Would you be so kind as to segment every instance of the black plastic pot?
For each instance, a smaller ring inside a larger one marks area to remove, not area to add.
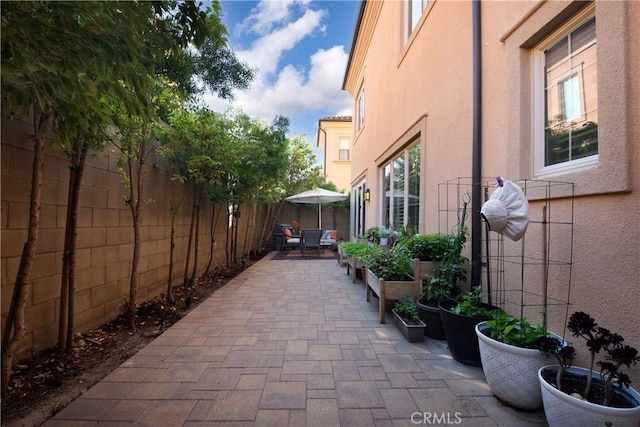
[[[440,314],[440,308],[436,305],[427,304],[424,300],[419,300],[415,303],[418,309],[420,319],[426,324],[425,335],[430,338],[438,340],[445,340],[446,338]]]
[[[440,313],[446,338],[450,353],[455,360],[466,365],[477,366],[482,366],[477,336],[475,332],[475,326],[479,323],[483,321],[489,320],[489,317],[475,317],[458,314],[451,312],[451,308],[458,304],[454,301],[445,301],[439,304],[440,309]],[[486,304],[481,304],[481,306],[491,309],[497,308]]]

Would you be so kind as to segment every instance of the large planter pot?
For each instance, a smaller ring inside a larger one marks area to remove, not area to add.
[[[380,323],[385,323],[386,300],[399,300],[405,296],[409,296],[413,298],[417,297],[420,291],[420,281],[414,279],[405,281],[388,281],[378,277],[367,268],[366,273],[365,285],[366,291],[366,300],[368,303],[372,292],[378,297],[379,301]]]
[[[490,319],[486,316],[480,317],[462,315],[451,312],[451,308],[457,304],[455,301],[444,301],[439,304],[441,317],[446,338],[450,353],[455,360],[466,365],[477,366],[481,366],[481,359],[479,349],[478,340],[475,331],[475,326],[479,323]],[[496,308],[487,304],[481,304],[488,309],[494,309]]]
[[[425,304],[423,300],[418,300],[416,303],[420,319],[426,324],[425,335],[430,338],[438,340],[444,340],[446,338],[440,314],[440,308],[436,305]]]
[[[476,324],[475,331],[478,339],[481,361],[486,380],[495,396],[509,405],[522,409],[531,410],[542,408],[542,398],[539,384],[536,380],[539,369],[550,362],[538,349],[528,349],[503,343],[489,337],[486,322]],[[562,340],[562,338],[554,334],[555,338]]]
[[[561,391],[547,381],[549,377],[555,378],[558,368],[557,364],[540,368],[538,374],[546,418],[550,427],[584,427],[595,426],[638,427],[640,423],[640,393],[633,388],[623,389],[613,384],[612,393],[621,393],[635,406],[631,408],[617,408],[595,404],[576,398]],[[579,377],[585,377],[589,374],[587,368],[571,367],[566,370],[562,378]],[[599,373],[593,373],[593,383],[599,382]]]
[[[407,324],[397,313],[395,307],[392,311],[394,315],[395,321],[396,326],[407,339],[410,342],[421,342],[424,338],[424,330],[426,325],[420,320],[417,325]]]

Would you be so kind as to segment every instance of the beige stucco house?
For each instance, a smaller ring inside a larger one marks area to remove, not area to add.
[[[499,176],[521,183],[562,183],[572,190],[566,193],[530,196],[531,223],[542,223],[541,205],[548,205],[557,219],[568,213],[570,227],[550,227],[547,237],[567,256],[557,274],[565,278],[549,287],[561,308],[550,314],[550,327],[562,332],[566,312],[581,310],[592,314],[601,325],[622,334],[630,344],[640,348],[640,175],[640,46],[640,1],[484,1],[410,0],[402,1],[361,1],[343,87],[353,98],[354,127],[351,170],[352,216],[351,230],[354,235],[371,226],[389,225],[395,228],[411,223],[422,233],[451,230],[451,224],[442,218],[458,215],[460,196],[469,191],[468,224],[471,235],[465,248],[473,266],[470,282],[487,286],[484,240],[497,234],[486,232],[478,210],[493,187],[485,177]],[[504,241],[505,256],[517,256],[522,244],[527,246],[528,256],[540,260],[543,252],[537,225],[531,225],[523,241]],[[543,282],[541,267],[523,272],[536,283]],[[531,285],[505,284],[521,291]],[[364,191],[370,190],[371,201],[364,201]],[[453,199],[442,189],[453,190]]]
[[[324,177],[327,182],[333,182],[340,191],[349,191],[351,187],[351,157],[352,133],[352,120],[351,116],[327,116],[318,120],[317,147],[323,151],[323,160],[322,158]]]

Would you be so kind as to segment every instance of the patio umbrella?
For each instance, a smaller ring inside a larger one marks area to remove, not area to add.
[[[318,204],[318,227],[322,229],[322,216],[321,205],[324,203],[329,203],[344,200],[348,198],[348,195],[331,191],[321,188],[316,188],[311,190],[310,190],[290,196],[285,198],[285,200],[293,203],[310,204]]]

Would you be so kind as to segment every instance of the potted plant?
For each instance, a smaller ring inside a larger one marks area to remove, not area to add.
[[[365,233],[365,236],[369,242],[375,244],[379,244],[380,242],[379,227],[375,226],[367,229]]]
[[[389,230],[388,230],[384,228],[380,227],[378,231],[379,243],[380,245],[385,246],[389,246]]]
[[[395,320],[396,326],[407,339],[410,342],[419,342],[423,340],[424,336],[424,330],[426,325],[419,318],[417,309],[411,297],[405,295],[397,302],[392,310]]]
[[[486,380],[494,395],[509,405],[526,410],[534,410],[542,407],[542,398],[539,385],[536,380],[538,369],[549,363],[539,349],[541,340],[548,338],[557,339],[559,343],[564,343],[560,337],[547,331],[545,327],[531,325],[527,319],[515,317],[500,310],[491,312],[492,319],[478,324],[475,329],[478,340],[481,361]]]
[[[363,261],[366,266],[366,274],[365,285],[367,293],[367,301],[370,301],[370,297],[372,292],[379,297],[380,323],[385,323],[385,304],[386,300],[398,300],[405,295],[416,298],[420,289],[419,281],[412,276],[413,271],[412,260],[407,256],[405,252],[394,248],[389,249],[381,246],[375,246],[370,252],[366,254]]]
[[[550,426],[570,426],[603,425],[637,427],[640,423],[640,393],[630,386],[631,381],[627,373],[622,370],[623,366],[628,368],[640,361],[638,350],[624,343],[623,337],[605,328],[599,326],[591,316],[583,312],[575,312],[569,320],[568,328],[574,336],[584,338],[590,353],[588,368],[572,367],[573,349],[563,349],[557,340],[547,340],[542,348],[546,353],[555,355],[561,364],[542,367],[538,370],[538,375],[546,417]],[[602,352],[606,355],[596,362],[596,358]],[[594,366],[598,366],[600,373],[594,372]]]
[[[433,273],[445,256],[449,247],[449,236],[439,233],[414,235],[401,239],[397,245],[397,250],[405,251],[410,258],[414,260],[414,277],[424,285],[419,298],[416,302],[416,304],[420,318],[427,326],[425,330],[425,335],[433,339],[444,340],[445,338],[439,311],[438,305],[441,295],[434,295],[427,288],[426,282]],[[442,287],[436,286],[436,280],[433,286],[445,292],[446,285]]]
[[[437,241],[434,246],[444,250],[440,262],[434,269],[432,274],[425,279],[418,302],[429,316],[430,321],[426,321],[429,336],[435,339],[446,339],[446,332],[441,311],[443,303],[447,310],[456,304],[461,292],[460,284],[467,281],[467,272],[465,265],[468,260],[462,254],[462,250],[467,239],[467,228],[461,224],[458,233],[447,235],[445,241]],[[450,318],[446,313],[445,317]]]
[[[481,361],[478,342],[475,332],[475,326],[481,322],[490,319],[490,311],[500,309],[482,302],[482,293],[480,287],[474,287],[459,300],[461,301],[449,300],[440,303],[440,313],[449,350],[453,358],[463,364],[474,366],[481,366]]]

